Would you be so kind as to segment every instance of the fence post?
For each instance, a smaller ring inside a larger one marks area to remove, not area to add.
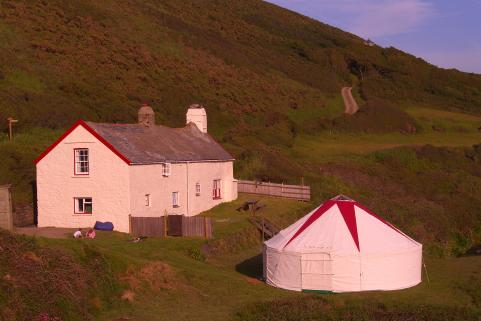
[[[168,211],[164,210],[164,233],[163,237],[166,237],[167,235],[167,228],[168,230],[167,223],[167,212]]]
[[[262,224],[261,239],[263,245],[264,242],[264,218],[262,215]]]
[[[301,199],[304,200],[304,178],[302,175],[301,180]]]
[[[207,219],[208,218],[204,217],[204,236],[207,240],[208,233],[207,232]]]
[[[130,213],[129,216],[129,234],[132,234],[132,217]]]

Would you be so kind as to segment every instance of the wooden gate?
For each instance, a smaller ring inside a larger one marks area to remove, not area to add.
[[[6,185],[4,186],[0,186],[0,228],[8,230],[13,230],[13,224],[12,207],[11,200],[10,185]]]
[[[166,228],[165,225],[165,219],[162,215],[161,217],[130,217],[130,224],[131,234],[135,236],[157,236],[162,237],[166,236],[165,233]]]
[[[167,222],[168,221],[167,235],[170,236],[182,236],[182,221],[183,215],[170,215],[169,214]]]

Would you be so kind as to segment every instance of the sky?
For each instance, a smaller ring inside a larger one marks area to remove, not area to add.
[[[454,68],[468,72],[481,73],[481,0],[267,0],[270,2],[297,12],[365,38],[369,38],[379,45],[386,47],[392,46],[412,54],[440,67],[447,68]]]

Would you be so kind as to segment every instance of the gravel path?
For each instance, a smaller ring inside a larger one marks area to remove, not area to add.
[[[352,87],[343,87],[341,90],[341,94],[343,98],[345,107],[345,113],[348,114],[352,115],[356,113],[359,109],[359,107],[352,95]]]
[[[14,230],[15,233],[20,234],[31,236],[38,236],[50,238],[72,238],[74,233],[77,229],[61,228],[56,228],[50,227],[38,228],[34,226],[30,226],[26,227],[16,227]],[[87,229],[83,229],[84,233]]]

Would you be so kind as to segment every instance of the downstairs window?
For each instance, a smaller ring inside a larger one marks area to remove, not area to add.
[[[74,213],[77,214],[92,214],[93,210],[92,203],[92,198],[88,198],[86,197],[84,198],[74,198],[75,207],[74,208]]]

